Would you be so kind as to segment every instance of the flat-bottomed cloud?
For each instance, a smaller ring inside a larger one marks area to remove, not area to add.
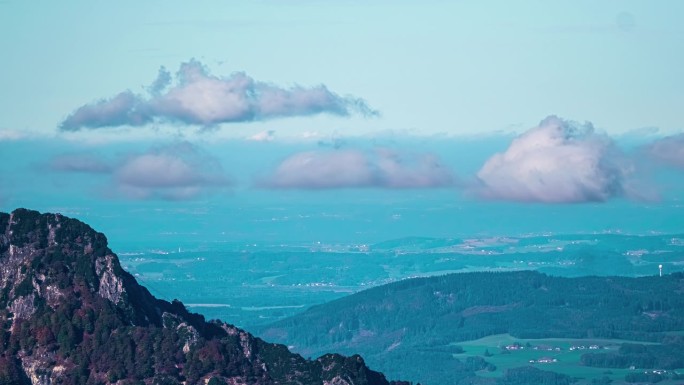
[[[232,186],[230,178],[225,174],[220,164],[215,158],[203,153],[195,146],[187,142],[182,142],[177,144],[151,149],[142,153],[131,153],[115,162],[108,162],[90,154],[67,154],[54,157],[48,164],[49,170],[61,172],[94,173],[106,175],[110,180],[104,195],[112,198],[141,199],[186,200],[226,190]]]
[[[262,187],[289,189],[324,189],[347,188],[436,188],[454,186],[457,179],[450,170],[444,166],[436,156],[428,154],[415,155],[411,156],[387,149],[377,149],[372,152],[346,149],[299,152],[282,161],[271,175],[257,184]]]

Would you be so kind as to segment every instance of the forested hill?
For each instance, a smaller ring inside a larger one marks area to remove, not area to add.
[[[0,378],[0,384],[165,384],[328,384],[364,384],[389,385],[383,375],[367,368],[361,358],[329,354],[312,361],[289,352],[285,346],[265,342],[238,328],[221,322],[206,322],[202,316],[188,312],[180,301],[168,302],[156,299],[129,274],[122,269],[117,258],[107,246],[107,238],[82,222],[55,214],[44,214],[19,208],[10,214],[0,213]]]
[[[636,278],[618,277],[595,277],[561,278],[530,271],[513,272],[486,272],[455,274],[426,278],[410,279],[374,288],[315,307],[299,315],[277,322],[258,331],[261,336],[290,345],[306,356],[328,351],[364,354],[368,362],[389,374],[411,374],[410,368],[422,359],[429,369],[442,370],[446,366],[469,370],[451,360],[450,344],[496,334],[507,333],[520,338],[564,337],[569,338],[598,337],[650,341],[660,341],[664,332],[684,330],[684,274],[678,273],[661,277],[653,276]]]

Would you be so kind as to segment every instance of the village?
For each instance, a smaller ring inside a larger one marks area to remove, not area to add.
[[[529,342],[524,345],[516,342],[512,344],[507,345],[502,348],[503,352],[508,353],[517,351],[530,350],[536,351],[557,352],[563,351],[563,348],[557,346],[545,345],[531,345]],[[607,347],[596,344],[590,345],[573,345],[568,348],[569,351],[586,350],[591,350],[610,349]],[[531,364],[549,364],[558,362],[557,358],[548,356],[544,356],[536,359],[531,359],[527,362]]]

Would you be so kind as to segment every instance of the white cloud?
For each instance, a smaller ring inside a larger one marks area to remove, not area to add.
[[[135,94],[128,90],[112,97],[79,107],[62,122],[60,129],[67,131],[76,131],[86,128],[91,129],[120,126],[143,126],[156,121],[194,125],[209,126],[224,123],[254,121],[294,116],[304,116],[326,113],[341,116],[356,114],[367,116],[378,115],[361,99],[349,96],[341,96],[329,90],[324,86],[282,88],[269,83],[257,81],[240,71],[226,77],[213,76],[199,61],[192,60],[182,64],[175,77],[176,83],[172,85],[172,75],[162,67],[157,78],[148,89],[149,95]]]
[[[246,138],[245,139],[250,141],[265,142],[273,141],[275,137],[275,132],[274,130],[270,130],[268,131],[264,131],[253,135]]]
[[[423,154],[413,157],[394,151],[386,149],[379,149],[375,158],[376,166],[379,176],[380,185],[392,188],[429,188],[450,186],[456,184],[456,179],[450,170],[444,166],[436,155],[430,154]]]
[[[0,141],[12,141],[24,139],[28,136],[22,132],[18,130],[4,129],[0,129]]]
[[[561,119],[555,116],[549,116],[541,122],[539,126],[531,129],[514,140],[505,152],[496,154],[487,160],[477,174],[480,184],[476,190],[483,198],[529,202],[563,203],[595,201],[603,201],[625,194],[625,179],[630,168],[614,144],[607,136],[596,133],[590,123],[581,124]]]
[[[301,152],[288,157],[280,163],[271,176],[259,183],[263,187],[293,189],[323,189],[346,188],[434,188],[451,186],[456,183],[456,179],[450,170],[444,167],[436,156],[423,154],[412,156],[385,149],[379,149],[373,152],[366,152],[358,150],[339,149]]]
[[[114,170],[113,177],[117,192],[127,198],[140,199],[157,199],[178,200],[195,198],[202,195],[226,189],[231,185],[230,181],[223,171],[219,163],[213,158],[203,154],[194,146],[186,142],[176,145],[153,150],[141,154],[131,155]]]
[[[176,144],[152,149],[141,153],[130,153],[115,161],[107,161],[95,154],[65,154],[54,157],[47,163],[47,169],[60,172],[101,174],[110,179],[104,189],[104,195],[112,198],[179,200],[192,199],[206,195],[228,190],[232,183],[216,159],[204,153],[197,147],[187,142],[182,142]]]

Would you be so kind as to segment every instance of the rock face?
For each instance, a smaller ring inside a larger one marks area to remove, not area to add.
[[[330,353],[312,361],[290,352],[283,345],[271,344],[231,325],[214,321],[207,323],[201,315],[189,313],[180,301],[169,302],[156,299],[129,274],[122,269],[116,256],[109,250],[105,236],[79,221],[56,214],[45,214],[18,208],[10,214],[0,213],[0,322],[3,326],[0,336],[0,384],[211,384],[283,384],[388,385],[384,376],[367,368],[360,356],[345,357]]]

